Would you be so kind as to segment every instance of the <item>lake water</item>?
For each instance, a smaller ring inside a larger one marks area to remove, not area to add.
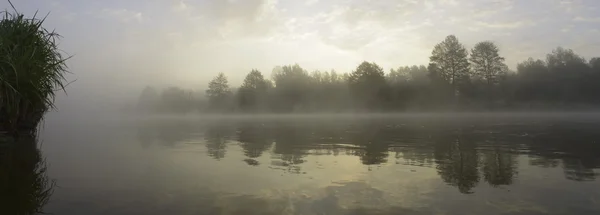
[[[4,191],[0,214],[20,214],[37,209],[58,215],[209,214],[503,214],[600,214],[600,114],[559,114],[535,115],[531,114],[455,115],[294,116],[266,117],[155,117],[151,118],[97,117],[93,120],[67,120],[49,119],[39,137],[40,150],[26,149],[4,153],[2,186]]]

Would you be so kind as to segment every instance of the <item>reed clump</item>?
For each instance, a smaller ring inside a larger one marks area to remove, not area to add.
[[[32,18],[27,18],[13,7],[14,12],[6,10],[0,13],[2,17],[0,24],[0,133],[6,133],[15,135],[24,134],[34,134],[45,113],[54,108],[55,92],[64,90],[67,82],[65,76],[68,72],[65,62],[69,57],[63,57],[57,43],[60,35],[53,31],[49,31],[42,26],[46,18],[37,18],[37,12]]]

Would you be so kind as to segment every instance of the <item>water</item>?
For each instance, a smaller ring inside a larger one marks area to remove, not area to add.
[[[41,151],[28,150],[37,167],[13,168],[7,172],[25,172],[17,176],[38,179],[44,186],[17,185],[24,188],[10,191],[27,197],[28,193],[44,193],[42,188],[52,187],[47,205],[43,200],[29,201],[23,197],[4,204],[1,214],[12,214],[43,204],[43,212],[58,214],[354,214],[600,214],[600,117],[596,115],[533,115],[527,114],[479,115],[331,116],[307,116],[256,118],[224,117],[170,117],[138,119],[106,117],[93,120],[48,121],[38,141],[41,145]],[[14,184],[21,180],[10,180],[3,185]]]

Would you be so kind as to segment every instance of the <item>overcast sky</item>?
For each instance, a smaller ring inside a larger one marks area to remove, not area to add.
[[[45,26],[62,34],[61,48],[73,57],[68,63],[77,80],[75,85],[94,91],[108,91],[122,87],[134,89],[147,84],[162,85],[178,85],[188,88],[201,88],[209,78],[222,71],[236,84],[254,67],[269,76],[274,66],[298,63],[309,71],[334,69],[340,72],[349,72],[364,60],[376,62],[386,70],[404,65],[427,64],[433,46],[450,34],[455,34],[469,50],[477,41],[490,40],[497,43],[511,68],[528,57],[542,58],[555,47],[560,46],[572,49],[586,58],[600,55],[600,1],[595,0],[307,0],[101,0],[11,0],[21,12],[31,15],[38,9],[42,15],[50,12]],[[7,0],[1,0],[0,7],[9,8]],[[112,83],[111,87],[95,83]]]

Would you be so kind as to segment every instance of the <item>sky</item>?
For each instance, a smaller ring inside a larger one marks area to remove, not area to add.
[[[268,77],[275,66],[297,63],[308,71],[333,69],[339,72],[350,72],[363,61],[375,62],[387,71],[398,66],[428,64],[433,46],[452,33],[470,50],[479,41],[490,40],[497,44],[509,67],[514,69],[517,63],[530,57],[544,59],[546,54],[559,46],[572,49],[587,59],[600,55],[600,1],[596,0],[326,0],[107,0],[100,1],[84,0],[11,0],[18,10],[27,15],[33,15],[37,9],[39,16],[48,15],[44,26],[61,34],[60,48],[72,57],[68,62],[72,80],[77,80],[70,86],[81,97],[113,95],[124,88],[139,92],[145,84],[162,87],[172,85],[201,91],[209,80],[221,71],[229,76],[231,84],[236,86],[251,69],[258,69]],[[8,0],[1,0],[0,7],[10,9]]]

